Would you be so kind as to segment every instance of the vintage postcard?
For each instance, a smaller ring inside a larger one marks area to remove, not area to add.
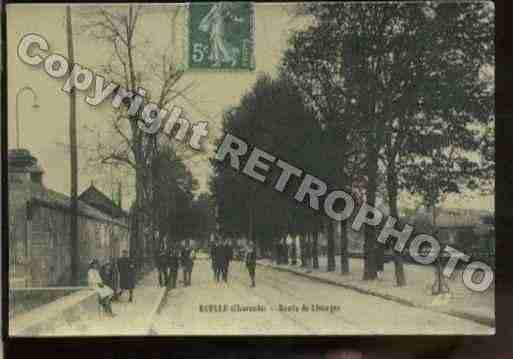
[[[285,3],[230,2],[79,4],[6,3],[6,111],[8,189],[8,245],[8,335],[14,337],[162,336],[219,335],[494,335],[495,331],[495,103],[495,10],[492,2],[417,2]]]

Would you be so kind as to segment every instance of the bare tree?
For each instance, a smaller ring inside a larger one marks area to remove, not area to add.
[[[155,103],[160,108],[165,108],[178,98],[184,96],[194,86],[192,82],[182,85],[183,69],[178,64],[171,48],[176,45],[176,32],[171,32],[169,47],[164,49],[152,47],[152,41],[144,34],[143,18],[154,12],[152,6],[130,5],[122,6],[84,7],[79,10],[83,14],[80,29],[81,33],[108,47],[110,51],[110,55],[105,64],[99,68],[102,74],[134,94],[139,92],[142,88],[156,91],[155,97],[146,92],[145,97]],[[149,217],[143,213],[144,203],[151,203],[151,182],[149,166],[153,157],[157,154],[160,134],[148,135],[139,128],[138,122],[140,118],[140,114],[129,114],[127,110],[130,104],[129,100],[119,110],[111,114],[106,122],[109,128],[107,132],[98,132],[96,138],[96,153],[91,160],[100,165],[124,166],[132,170],[135,175],[135,200],[131,212],[131,236],[130,241],[131,255],[145,256],[141,228],[143,223],[147,222]],[[174,28],[182,6],[159,7],[159,11],[164,11],[169,17],[171,24],[170,28]]]

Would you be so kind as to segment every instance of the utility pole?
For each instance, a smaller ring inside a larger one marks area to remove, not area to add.
[[[109,177],[110,175],[110,184],[111,194],[111,198],[114,203],[117,203],[117,201],[115,198],[116,194],[115,190],[113,173],[113,169],[112,162],[109,166],[109,170],[110,172]]]
[[[76,92],[73,83],[70,92],[69,122],[70,150],[71,186],[70,184],[71,200],[71,213],[70,230],[71,252],[71,279],[73,285],[79,285],[80,276],[79,271],[79,243],[78,220],[78,201],[77,196],[78,188],[77,143],[76,120]],[[71,16],[71,9],[69,5],[66,8],[66,26],[68,53],[69,63],[74,65],[73,36]]]
[[[121,210],[122,208],[122,182],[120,181],[118,181],[118,199],[117,197],[118,202],[119,203],[117,203]]]

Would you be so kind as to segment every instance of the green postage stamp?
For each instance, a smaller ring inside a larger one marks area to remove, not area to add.
[[[194,69],[242,69],[250,70],[254,68],[253,45],[253,4],[248,2],[238,2],[230,3],[221,2],[217,3],[191,3],[189,7],[189,37],[188,41],[189,59],[189,68]]]

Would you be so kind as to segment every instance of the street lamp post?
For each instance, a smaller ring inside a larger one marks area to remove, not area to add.
[[[20,133],[19,118],[18,113],[19,115],[19,96],[26,91],[28,91],[32,93],[33,97],[33,103],[32,107],[35,109],[39,108],[38,99],[37,95],[33,88],[29,86],[26,86],[18,90],[16,97],[16,141],[17,141],[16,145],[19,150],[20,146]]]

